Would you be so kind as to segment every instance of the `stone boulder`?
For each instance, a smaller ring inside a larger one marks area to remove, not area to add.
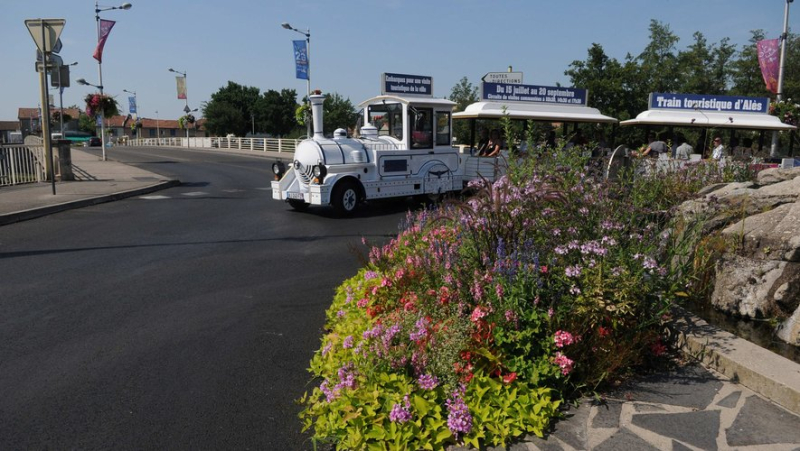
[[[756,319],[773,318],[780,322],[776,334],[781,340],[794,345],[800,345],[800,168],[784,169],[761,170],[755,183],[733,183],[712,185],[702,190],[699,198],[686,202],[679,207],[679,212],[688,220],[705,221],[702,235],[718,231],[731,245],[727,253],[717,262],[715,280],[711,303],[717,309],[732,315]]]

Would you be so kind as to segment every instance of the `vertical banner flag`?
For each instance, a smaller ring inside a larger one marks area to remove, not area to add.
[[[93,56],[98,62],[102,63],[102,52],[108,36],[115,23],[115,21],[100,19],[100,29],[98,43]]]
[[[186,81],[185,77],[180,76],[176,76],[177,88],[177,98],[180,99],[187,99],[186,88]]]
[[[129,113],[132,115],[136,115],[137,111],[136,98],[132,96],[128,97],[129,103]]]
[[[778,89],[779,61],[779,39],[772,39],[770,40],[762,40],[757,42],[758,59],[764,81],[766,85],[766,89],[776,94]]]
[[[308,71],[309,65],[306,41],[300,40],[293,40],[294,47],[294,51],[296,66],[296,78],[308,80]]]

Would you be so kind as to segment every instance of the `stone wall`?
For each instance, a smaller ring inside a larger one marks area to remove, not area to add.
[[[754,319],[773,318],[778,321],[777,336],[787,343],[800,346],[800,168],[786,169],[775,168],[760,172],[755,182],[720,184],[705,188],[698,199],[684,203],[680,208],[685,217],[706,218],[703,234],[718,232],[731,244],[728,252],[717,262],[715,280],[711,303],[715,308],[732,315]]]

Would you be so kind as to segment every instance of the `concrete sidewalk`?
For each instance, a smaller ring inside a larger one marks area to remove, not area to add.
[[[66,210],[140,195],[178,185],[180,181],[167,178],[132,166],[109,160],[103,162],[99,157],[78,149],[73,148],[71,152],[73,171],[76,181],[55,182],[55,196],[50,183],[39,183],[5,187],[0,187],[0,225],[8,224],[35,218]]]
[[[529,437],[523,442],[510,446],[511,450],[650,449],[696,450],[717,449],[778,450],[800,450],[800,365],[717,328],[682,310],[676,310],[674,316],[684,353],[700,363],[681,368],[672,372],[637,379],[607,394],[601,403],[589,399],[567,413],[567,418],[556,423],[554,431],[544,439]],[[49,183],[42,183],[0,188],[0,226],[71,209],[141,195],[180,184],[178,181],[111,160],[103,162],[99,157],[78,149],[72,149],[72,160],[76,181],[56,183],[55,196]],[[258,156],[290,160],[292,155],[259,152]]]

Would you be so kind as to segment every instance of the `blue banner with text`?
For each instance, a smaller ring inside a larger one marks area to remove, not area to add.
[[[433,79],[429,76],[384,73],[382,77],[382,94],[412,95],[433,96]]]
[[[514,84],[483,82],[482,99],[489,101],[505,101],[559,104],[564,105],[569,105],[586,106],[588,94],[586,89],[576,88],[556,87]]]
[[[294,40],[293,42],[296,67],[296,79],[302,79],[309,80],[309,69],[308,50],[306,41],[300,40]]]
[[[729,112],[768,113],[769,103],[768,98],[715,95],[689,94],[661,93],[650,93],[649,109],[674,110],[695,110]]]

